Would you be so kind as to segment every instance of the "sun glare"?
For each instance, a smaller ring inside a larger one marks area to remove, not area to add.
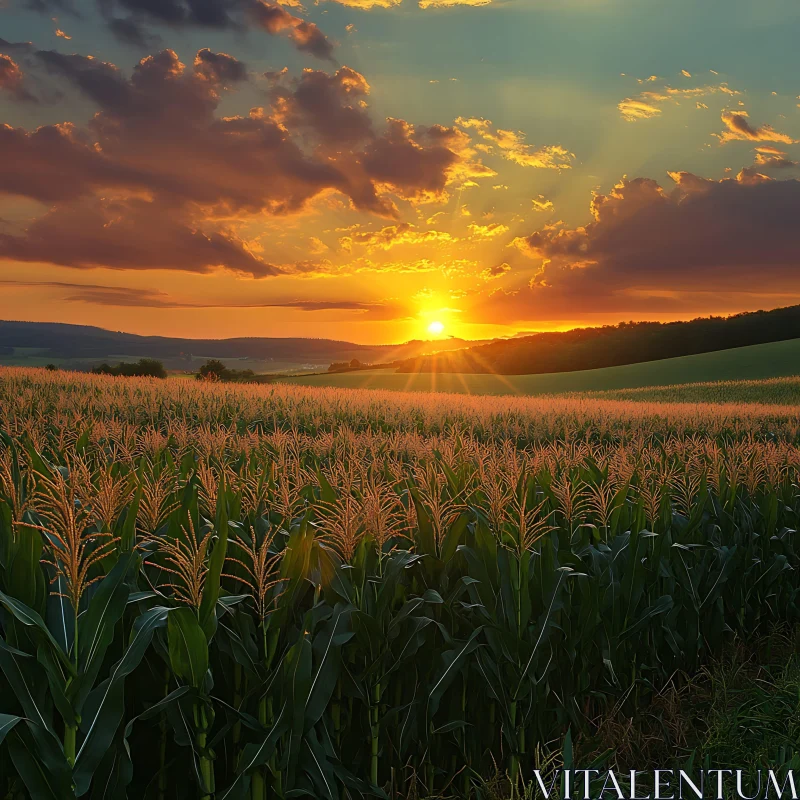
[[[427,330],[430,333],[437,336],[442,334],[444,330],[444,324],[440,321],[432,321],[428,326]]]

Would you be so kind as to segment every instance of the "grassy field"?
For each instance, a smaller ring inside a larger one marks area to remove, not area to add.
[[[666,402],[592,397],[487,397],[111,377],[0,367],[0,798],[131,798],[162,800],[257,800],[309,796],[331,800],[377,797],[520,800],[537,764],[601,765],[617,770],[683,767],[691,759],[713,768],[800,768],[797,639],[800,611],[799,407],[795,404]]]
[[[308,386],[327,386],[343,388],[372,388],[421,392],[433,391],[485,395],[535,395],[632,389],[704,382],[751,380],[800,375],[800,339],[734,349],[692,356],[603,369],[576,372],[510,376],[445,374],[398,374],[391,370],[380,370],[328,375],[303,376],[289,379],[294,384]],[[729,401],[738,401],[733,394]]]

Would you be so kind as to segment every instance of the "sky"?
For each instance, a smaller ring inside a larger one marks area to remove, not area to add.
[[[188,337],[311,336],[374,344],[453,336],[475,339],[644,319],[674,320],[800,304],[800,2],[792,0],[304,0],[0,0],[0,319],[85,323],[138,333]]]

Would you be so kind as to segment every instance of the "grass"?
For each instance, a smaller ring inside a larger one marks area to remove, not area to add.
[[[633,768],[640,772],[639,797],[653,796],[654,787],[647,782],[655,769],[726,768],[741,768],[747,777],[743,789],[754,797],[756,772],[798,765],[791,760],[800,742],[800,629],[777,625],[770,633],[752,642],[734,641],[716,658],[693,675],[678,674],[654,696],[651,702],[629,714],[619,705],[595,720],[591,732],[577,737],[574,746],[575,764],[595,763],[600,770],[611,769],[622,779]],[[548,786],[553,770],[561,769],[562,757],[556,742],[532,754],[535,768],[540,769]],[[484,781],[478,795],[483,800],[509,800],[508,778],[500,771]],[[542,796],[533,781],[521,784],[515,796],[520,800]]]
[[[797,751],[800,735],[800,629],[777,625],[771,632],[751,643],[737,639],[718,657],[692,675],[678,674],[656,694],[651,703],[630,716],[617,709],[598,721],[593,735],[582,737],[575,743],[579,761],[588,762],[610,748],[614,749],[614,761],[619,768],[653,769],[665,766],[679,766],[694,758],[695,763],[709,762],[715,765],[734,765],[751,773],[785,763],[787,753]]]
[[[369,388],[421,392],[445,392],[490,395],[530,395],[628,390],[649,387],[669,387],[681,384],[767,379],[797,375],[800,371],[800,339],[604,369],[534,375],[505,376],[482,374],[401,374],[388,370],[361,371],[341,374],[300,376],[285,380],[297,385],[348,388]],[[760,391],[756,390],[752,402],[762,402]],[[740,398],[724,396],[722,402],[736,402]]]

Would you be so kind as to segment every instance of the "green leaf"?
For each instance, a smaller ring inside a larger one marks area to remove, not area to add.
[[[208,669],[209,659],[208,641],[193,609],[186,607],[173,610],[168,616],[168,644],[170,665],[175,676],[181,681],[199,690],[202,686]]]
[[[73,776],[76,787],[76,793],[79,797],[88,790],[93,774],[111,743],[124,716],[124,679],[138,666],[148,649],[155,631],[166,624],[167,618],[176,612],[163,607],[157,607],[143,613],[135,622],[129,643],[121,659],[112,667],[108,678],[89,694],[85,703],[81,723],[81,729],[85,736],[77,755]]]
[[[216,510],[216,526],[217,538],[209,562],[208,572],[205,579],[204,588],[199,609],[199,623],[209,643],[213,637],[217,626],[216,607],[220,592],[221,575],[223,570],[227,552],[229,529],[229,524],[227,508],[227,497],[224,472],[219,482]]]
[[[129,587],[126,582],[136,555],[130,551],[122,554],[109,574],[100,582],[89,603],[88,608],[80,617],[78,622],[79,634],[79,662],[84,697],[91,689],[106,652],[114,638],[115,627],[124,614],[129,594]]]
[[[435,715],[444,692],[453,681],[467,656],[479,647],[477,639],[483,629],[483,625],[474,629],[466,641],[457,643],[456,647],[446,651],[441,655],[445,663],[445,668],[436,680],[428,695],[428,717],[431,718]]]
[[[450,561],[457,551],[459,545],[469,522],[469,515],[463,512],[452,524],[445,535],[442,543],[441,554],[442,561],[446,562]]]
[[[21,717],[0,713],[0,743],[1,745],[6,736],[23,718]]]
[[[0,667],[27,719],[54,735],[51,709],[46,700],[47,680],[42,666],[30,655],[17,650],[6,643],[4,639],[0,638]]]
[[[75,670],[67,655],[54,638],[38,613],[14,598],[0,591],[0,605],[4,606],[9,613],[26,627],[33,629],[34,637],[53,649],[54,654],[62,663],[67,670],[72,676],[76,675]]]
[[[32,798],[36,800],[74,800],[69,766],[59,742],[54,736],[29,720],[25,720],[25,724],[16,726],[6,740],[10,758]]]
[[[342,645],[354,635],[348,630],[351,608],[337,605],[331,619],[326,622],[324,627],[314,639],[313,648],[316,662],[307,701],[305,705],[305,728],[313,726],[321,719],[328,705],[336,685],[340,670]]]
[[[46,577],[41,567],[43,545],[40,531],[30,525],[21,524],[16,526],[16,536],[11,535],[14,542],[10,555],[10,561],[5,582],[5,588],[8,594],[26,605],[40,614],[44,612],[47,595],[47,586]]]

